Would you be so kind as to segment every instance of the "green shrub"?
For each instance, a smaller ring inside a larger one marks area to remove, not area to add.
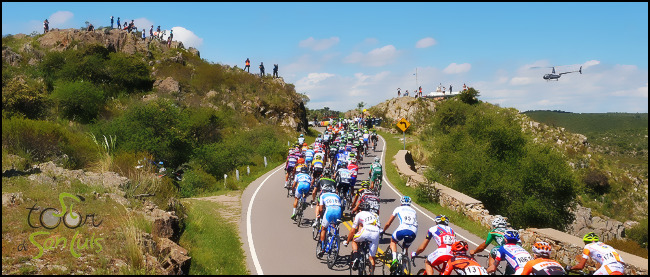
[[[151,73],[149,67],[145,62],[131,55],[123,53],[110,53],[110,58],[106,63],[106,69],[110,78],[110,86],[114,89],[113,93],[121,91],[128,93],[139,93],[150,90],[152,89],[153,81],[151,78]]]
[[[78,120],[83,123],[87,123],[96,119],[100,108],[105,102],[104,92],[96,86],[88,82],[75,82],[71,83],[59,83],[51,97],[58,102],[60,110],[65,117],[72,120]]]
[[[648,220],[649,219],[645,218],[637,225],[630,229],[626,229],[625,233],[627,238],[631,240],[636,241],[641,247],[646,248],[646,252],[647,251],[648,241]]]
[[[34,119],[41,117],[44,113],[49,104],[46,94],[45,87],[32,87],[20,82],[17,80],[8,80],[5,87],[3,81],[2,96],[2,109],[10,115],[15,114],[21,114],[26,116],[27,118]]]
[[[189,170],[184,173],[183,179],[180,183],[182,197],[190,197],[203,192],[218,189],[218,186],[216,186],[217,181],[215,177],[207,173],[200,168],[194,168]]]
[[[474,89],[475,88],[471,87],[466,90],[462,91],[457,97],[463,102],[467,104],[473,105],[479,103],[478,97],[480,96],[479,91]]]
[[[559,229],[572,222],[572,215],[569,210],[577,194],[577,184],[570,168],[560,153],[549,147],[536,144],[523,134],[515,118],[516,113],[489,105],[471,105],[458,101],[444,101],[438,107],[438,112],[433,119],[433,124],[423,134],[433,141],[429,147],[436,157],[432,158],[432,169],[439,172],[437,178],[452,188],[480,200],[491,213],[505,215],[515,227],[549,227]],[[450,176],[448,180],[439,177]]]
[[[592,169],[584,176],[583,181],[587,187],[589,189],[596,193],[601,195],[609,191],[610,189],[609,181],[607,175],[599,169]]]
[[[86,167],[96,159],[96,147],[89,137],[84,134],[71,131],[65,127],[49,121],[32,120],[18,117],[13,117],[9,119],[2,118],[2,134],[3,146],[12,154],[22,153],[29,154],[30,158],[37,162],[43,162],[66,154],[69,158],[69,167],[74,169]]]

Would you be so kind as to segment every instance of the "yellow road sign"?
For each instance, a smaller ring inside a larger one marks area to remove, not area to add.
[[[408,129],[411,124],[404,118],[403,118],[397,123],[397,127],[401,129],[404,132]]]

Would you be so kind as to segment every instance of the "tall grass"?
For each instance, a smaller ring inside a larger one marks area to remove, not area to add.
[[[98,171],[103,172],[109,171],[112,167],[113,163],[113,154],[115,147],[116,138],[109,134],[110,142],[104,134],[103,136],[104,140],[97,140],[96,136],[92,133],[88,133],[88,135],[92,140],[96,146],[97,152],[99,158],[95,165],[95,167]]]

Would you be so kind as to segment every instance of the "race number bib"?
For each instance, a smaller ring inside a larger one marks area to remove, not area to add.
[[[487,275],[487,271],[482,267],[478,266],[469,266],[465,268],[465,271],[466,275]]]
[[[340,200],[337,198],[333,197],[329,197],[324,201],[326,206],[340,206]]]
[[[443,234],[441,238],[442,243],[446,245],[450,245],[454,243],[455,242],[455,238],[452,235],[448,234]]]

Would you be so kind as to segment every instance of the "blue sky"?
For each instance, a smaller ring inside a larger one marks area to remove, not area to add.
[[[453,85],[455,92],[465,83],[480,90],[482,100],[522,110],[555,109],[577,112],[648,112],[648,3],[165,3],[2,3],[2,34],[42,32],[42,21],[48,17],[52,28],[78,28],[88,21],[97,26],[110,25],[110,15],[126,20],[135,19],[138,27],[154,25],[174,30],[175,38],[199,49],[203,58],[212,62],[242,66],[246,58],[250,58],[253,72],[259,72],[257,66],[263,61],[269,74],[274,63],[279,64],[280,76],[311,97],[310,108],[328,107],[338,110],[349,110],[361,101],[373,105],[395,96],[397,87],[411,91],[417,88],[414,73],[418,67],[418,83],[425,93],[431,92],[441,83],[445,86]],[[551,69],[528,69],[532,66],[560,66],[557,71],[576,70],[583,65],[583,75],[566,74],[557,82],[546,82],[541,77]]]

